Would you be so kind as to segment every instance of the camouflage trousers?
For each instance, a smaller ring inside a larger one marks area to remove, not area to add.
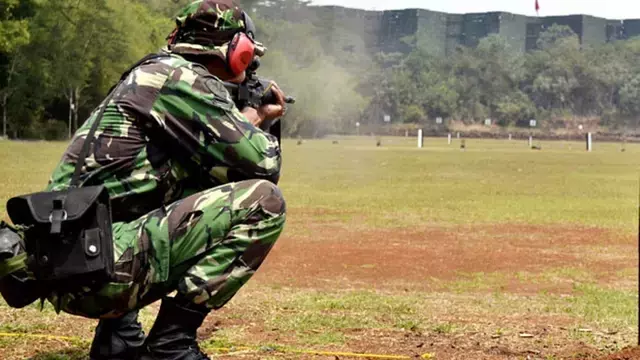
[[[176,290],[177,295],[212,309],[217,309],[225,305],[252,276],[262,263],[283,230],[285,219],[285,203],[279,190],[273,183],[263,180],[250,180],[225,185],[201,192],[154,211],[132,222],[113,224],[114,238],[116,279],[97,290],[71,294],[54,294],[48,299],[58,310],[90,318],[113,318],[145,306]]]

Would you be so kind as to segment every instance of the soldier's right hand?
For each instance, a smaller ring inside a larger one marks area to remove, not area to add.
[[[270,87],[276,99],[276,104],[269,104],[263,105],[257,109],[258,115],[262,118],[264,123],[269,123],[273,120],[282,117],[285,113],[286,109],[285,96],[282,90],[278,86],[275,82],[271,81],[271,85]]]
[[[276,104],[269,104],[263,105],[256,109],[249,107],[241,110],[242,114],[255,126],[265,130],[271,126],[273,120],[280,118],[285,114],[285,95],[275,82],[271,82],[271,87],[276,99]]]

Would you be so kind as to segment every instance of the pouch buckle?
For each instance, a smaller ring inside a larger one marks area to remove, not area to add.
[[[53,209],[49,216],[49,222],[51,223],[51,227],[50,234],[56,235],[60,234],[61,230],[61,226],[62,222],[67,220],[68,216],[67,211],[63,207],[64,199],[59,198],[53,200]]]

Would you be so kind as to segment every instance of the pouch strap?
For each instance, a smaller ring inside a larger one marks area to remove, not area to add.
[[[97,116],[94,120],[88,134],[87,134],[77,161],[76,165],[71,181],[70,187],[73,188],[77,187],[79,184],[81,170],[85,163],[86,157],[88,156],[89,150],[93,141],[94,135],[100,121],[104,113],[114,94],[114,91],[112,91],[102,104],[99,112]]]

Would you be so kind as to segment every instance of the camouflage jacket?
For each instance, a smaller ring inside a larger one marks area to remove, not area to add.
[[[135,68],[114,91],[113,99],[109,102],[95,134],[94,143],[80,177],[82,186],[105,184],[111,195],[114,221],[130,221],[152,210],[208,188],[225,183],[249,179],[267,179],[277,184],[281,163],[280,149],[276,138],[254,126],[240,113],[220,80],[209,73],[206,68],[174,54],[166,55]],[[68,187],[85,138],[97,114],[97,109],[76,133],[49,180],[47,190],[61,190]]]

